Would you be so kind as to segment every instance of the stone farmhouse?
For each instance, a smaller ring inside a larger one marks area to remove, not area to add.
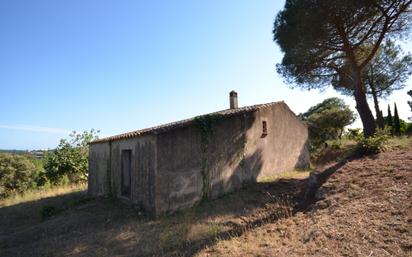
[[[153,217],[192,206],[203,199],[212,199],[268,176],[272,176],[280,172],[307,168],[309,164],[309,154],[307,145],[308,133],[307,127],[302,123],[283,101],[243,107],[238,107],[237,93],[233,91],[230,94],[230,109],[220,111],[155,127],[135,131],[96,140],[89,144],[89,164],[88,193],[93,196],[113,195],[141,206],[147,214]]]

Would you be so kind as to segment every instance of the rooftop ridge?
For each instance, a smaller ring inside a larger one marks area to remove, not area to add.
[[[265,108],[276,104],[285,103],[282,101],[278,101],[276,102],[272,102],[264,104],[259,104],[247,106],[242,107],[234,109],[227,109],[210,113],[205,114],[196,116],[191,118],[185,119],[178,121],[167,123],[160,125],[142,129],[134,131],[124,133],[95,140],[90,142],[89,144],[93,144],[107,142],[115,141],[124,139],[137,137],[149,134],[154,134],[164,132],[178,128],[185,127],[191,125],[196,117],[208,115],[214,115],[218,114],[227,117],[241,113],[256,111],[262,108]]]

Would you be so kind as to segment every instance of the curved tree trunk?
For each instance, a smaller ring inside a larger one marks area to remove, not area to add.
[[[351,69],[350,76],[352,80],[354,87],[354,96],[356,103],[356,108],[360,116],[363,126],[363,132],[365,137],[371,136],[375,133],[376,127],[375,120],[367,101],[365,89],[362,79],[362,67],[358,65],[353,48],[352,48],[348,39],[345,31],[342,26],[338,26],[338,30],[341,36],[344,46],[347,59]]]
[[[363,88],[364,88],[361,80],[357,79],[355,87],[354,95],[356,103],[356,108],[360,116],[363,126],[363,132],[366,138],[367,137],[371,136],[375,133],[376,127],[375,120],[370,108],[367,102],[366,94]]]

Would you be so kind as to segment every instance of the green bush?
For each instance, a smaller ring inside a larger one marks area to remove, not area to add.
[[[37,188],[37,180],[41,172],[41,168],[28,157],[24,155],[4,153],[0,153],[0,199],[3,199],[17,193],[21,194],[30,189]]]
[[[412,130],[412,123],[409,123],[402,120],[400,120],[400,129],[401,135],[407,135],[411,134]]]
[[[353,140],[357,138],[362,135],[362,130],[360,128],[356,128],[354,129],[347,129],[349,130],[345,133],[345,137],[348,139]]]
[[[362,135],[360,135],[354,139],[357,141],[357,147],[358,153],[363,154],[375,154],[386,150],[388,141],[390,138],[390,129],[386,126],[385,129],[378,129],[373,136],[368,137],[366,138]]]
[[[332,149],[336,149],[337,150],[342,148],[342,140],[338,139],[334,140],[333,140],[329,142],[329,144]]]
[[[88,143],[96,138],[99,131],[92,130],[81,133],[72,132],[70,140],[62,139],[59,145],[55,150],[47,152],[43,160],[37,159],[29,154],[22,154],[0,153],[0,199],[4,199],[13,195],[22,194],[29,190],[41,188],[48,188],[52,186],[56,186],[67,185],[71,183],[83,183],[87,181],[88,165]]]
[[[100,132],[92,129],[90,132],[86,131],[82,133],[73,132],[70,136],[70,140],[62,139],[58,147],[54,150],[45,156],[44,167],[46,172],[45,175],[52,185],[66,185],[70,183],[83,183],[87,181],[88,169],[88,143],[97,138],[97,133]]]

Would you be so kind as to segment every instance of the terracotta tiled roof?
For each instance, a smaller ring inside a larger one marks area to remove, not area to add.
[[[95,140],[89,143],[92,144],[113,141],[130,138],[136,137],[148,134],[152,134],[159,133],[171,130],[177,128],[185,127],[191,125],[193,121],[196,117],[192,118],[178,121],[157,126],[143,129],[130,132],[108,137]],[[234,109],[228,109],[216,112],[210,113],[204,115],[220,115],[228,117],[231,116],[242,113],[253,112],[259,109],[265,108],[276,104],[283,103],[283,101],[275,102],[242,107]]]

